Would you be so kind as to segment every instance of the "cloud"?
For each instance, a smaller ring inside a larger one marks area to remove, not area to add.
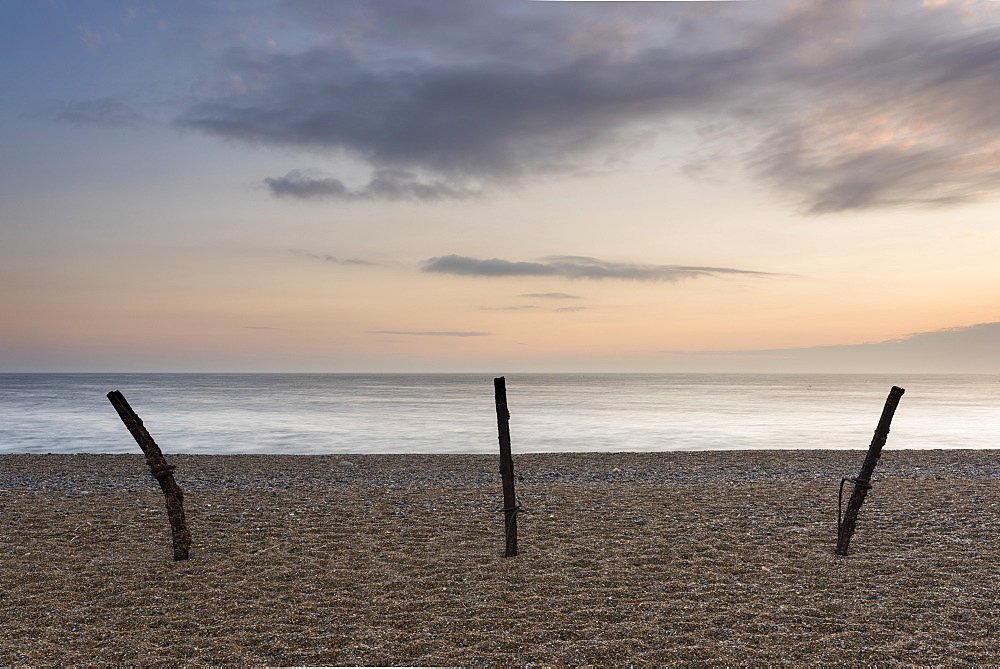
[[[549,293],[536,293],[522,294],[521,297],[548,299],[583,299],[578,296],[565,293],[555,292],[551,292]]]
[[[451,177],[462,175],[491,178],[512,178],[555,169],[576,157],[613,142],[622,125],[662,112],[707,103],[728,87],[739,86],[739,68],[719,69],[657,51],[638,61],[618,62],[596,57],[542,69],[514,63],[408,64],[401,69],[373,69],[343,52],[316,49],[297,55],[231,54],[230,65],[240,78],[255,73],[263,79],[257,91],[195,104],[178,118],[178,124],[228,138],[274,145],[348,151],[378,167],[421,168]]]
[[[271,53],[243,48],[230,50],[222,61],[215,93],[192,104],[176,118],[177,125],[235,140],[333,153],[345,151],[378,168],[419,169],[451,178],[469,177],[504,181],[547,171],[564,171],[578,158],[636,136],[634,123],[718,102],[724,93],[743,84],[741,49],[726,48],[696,57],[659,46],[627,58],[618,57],[615,35],[628,36],[629,25],[609,31],[606,12],[563,8],[554,11],[541,6],[499,7],[503,2],[429,2],[345,3],[338,9],[307,3],[291,3],[314,30],[331,30],[341,38],[296,52]],[[588,39],[598,35],[603,48],[588,48]]]
[[[81,25],[76,27],[80,35],[80,43],[92,52],[96,52],[106,44],[111,43],[120,42],[121,38],[117,30],[113,28],[102,30],[94,30],[85,25]]]
[[[150,122],[147,118],[130,107],[111,98],[102,98],[94,100],[80,101],[64,104],[57,111],[55,117],[57,121],[72,123],[134,128],[142,126]]]
[[[809,214],[903,206],[950,206],[994,196],[1000,187],[1000,118],[984,110],[991,104],[985,91],[1000,88],[1000,32],[995,29],[956,37],[900,35],[844,59],[844,73],[835,68],[828,74],[835,80],[825,88],[834,102],[816,103],[796,117],[782,119],[774,133],[762,141],[749,167],[758,175],[799,196]]]
[[[778,276],[770,273],[727,268],[671,265],[644,265],[610,262],[588,257],[574,256],[549,256],[538,262],[514,262],[495,258],[486,260],[454,255],[430,258],[423,266],[423,271],[468,276],[494,277],[535,276],[554,276],[575,279],[617,279],[641,281],[663,281],[674,282],[682,279],[706,276],[734,275],[753,276]]]
[[[912,334],[900,338],[872,343],[780,349],[700,352],[666,352],[673,361],[690,369],[730,371],[812,371],[869,373],[1000,373],[1000,321]]]
[[[383,192],[371,184],[352,191],[336,179],[276,178],[267,182],[277,196],[369,199],[451,199],[468,177],[490,187],[556,173],[585,171],[698,125],[728,128],[717,142],[704,139],[687,162],[697,172],[719,158],[740,161],[753,176],[788,194],[805,212],[822,213],[885,207],[950,205],[993,197],[1000,188],[1000,126],[993,92],[1000,89],[1000,15],[990,3],[835,2],[733,3],[503,3],[473,0],[431,2],[290,0],[282,6],[288,20],[318,37],[307,47],[285,52],[233,48],[220,60],[218,82],[177,116],[175,124],[229,139],[336,154],[347,152],[377,169],[404,169],[437,176],[438,181],[393,183]]]
[[[550,309],[545,309],[536,305],[515,305],[517,306],[497,307],[480,307],[477,309],[484,311],[536,311],[534,312],[543,311],[554,313],[575,312],[587,309],[581,306],[577,307],[566,307]]]
[[[482,191],[452,185],[439,181],[428,183],[418,181],[415,174],[404,170],[381,169],[375,172],[368,184],[356,189],[350,189],[339,179],[314,176],[307,171],[293,170],[280,178],[265,178],[264,182],[274,196],[310,200],[323,199],[357,201],[416,201],[429,202],[447,200],[462,200],[479,197]]]
[[[296,249],[289,249],[289,252],[296,255],[334,264],[341,265],[374,265],[371,262],[360,259],[340,259],[328,254],[318,254]]]
[[[430,336],[453,337],[471,337],[488,336],[492,333],[484,332],[442,331],[398,331],[376,330],[371,330],[366,333],[375,334],[406,335],[407,336]]]

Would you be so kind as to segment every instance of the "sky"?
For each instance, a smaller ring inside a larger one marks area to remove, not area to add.
[[[0,0],[0,372],[875,372],[1000,374],[1000,2],[963,0],[600,2],[509,0],[170,0]]]

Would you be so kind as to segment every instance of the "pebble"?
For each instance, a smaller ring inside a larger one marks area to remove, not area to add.
[[[631,453],[514,453],[514,465],[520,486],[632,484],[695,484],[701,482],[739,483],[838,480],[856,474],[865,456],[862,450],[777,450],[773,451],[715,451]],[[488,455],[423,454],[415,455],[353,455],[349,461],[337,456],[307,455],[166,455],[168,462],[176,465],[175,478],[184,490],[248,490],[330,489],[361,484],[388,489],[471,485],[499,486],[498,456]],[[0,489],[83,493],[148,490],[153,481],[141,455],[106,454],[0,454]],[[1000,479],[1000,450],[893,450],[885,449],[872,480],[895,478],[939,480],[953,478]]]

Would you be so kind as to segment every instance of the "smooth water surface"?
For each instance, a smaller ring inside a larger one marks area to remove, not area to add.
[[[488,375],[192,374],[0,374],[0,452],[105,453],[139,452],[107,398],[107,392],[120,389],[166,453],[494,453],[497,448],[493,379]],[[1000,377],[993,375],[897,375],[509,374],[507,384],[514,452],[721,450],[742,449],[867,448],[891,385],[907,389],[894,418],[887,448],[1000,448]]]

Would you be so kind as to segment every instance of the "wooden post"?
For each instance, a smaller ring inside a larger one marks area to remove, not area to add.
[[[857,477],[853,479],[845,478],[841,480],[841,500],[845,481],[855,485],[842,521],[840,520],[838,511],[838,539],[836,554],[847,555],[850,541],[854,533],[858,514],[871,486],[871,477],[889,433],[890,424],[901,397],[905,392],[903,388],[893,386],[886,400],[881,417],[874,434],[867,456]]]
[[[516,500],[514,485],[514,477],[511,452],[511,443],[509,427],[509,420],[510,416],[506,400],[505,377],[494,378],[495,399],[498,424],[498,433],[500,452],[500,471],[502,480],[505,527],[505,557],[512,557],[517,555],[517,513],[519,509]]]
[[[186,526],[183,508],[183,494],[173,477],[174,467],[167,464],[160,449],[143,425],[142,421],[132,409],[122,394],[116,390],[107,395],[124,423],[142,450],[144,454],[152,476],[156,478],[164,494],[172,535],[174,561],[189,559],[189,549],[191,542],[191,536]]]

